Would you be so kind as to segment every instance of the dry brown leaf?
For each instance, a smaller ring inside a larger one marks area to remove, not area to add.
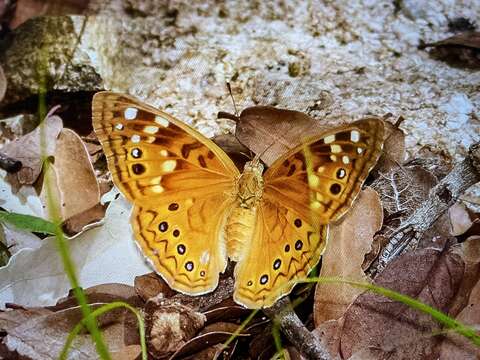
[[[57,173],[57,182],[61,198],[60,206],[62,219],[65,220],[84,212],[96,206],[100,201],[100,192],[99,187],[92,164],[91,164],[88,152],[81,138],[73,131],[69,129],[63,129],[59,135],[55,152],[55,161],[54,166]]]
[[[366,277],[361,267],[365,256],[370,250],[374,234],[381,228],[383,220],[383,211],[379,196],[375,190],[367,187],[361,193],[351,209],[337,224],[333,224],[330,228],[329,243],[322,259],[321,276],[335,276],[364,281]],[[318,283],[316,288],[314,306],[314,317],[316,326],[328,320],[337,319],[343,315],[346,309],[355,298],[362,290],[345,284],[326,284]]]
[[[228,134],[224,134],[216,136],[212,139],[215,143],[225,151],[235,164],[238,169],[243,169],[245,163],[253,158],[252,153],[242,144],[239,141],[234,135]]]
[[[7,82],[4,73],[3,69],[0,65],[0,103],[5,95],[7,87]],[[0,26],[1,28],[1,24]]]
[[[341,359],[340,352],[340,340],[341,332],[343,324],[343,318],[336,320],[329,320],[324,322],[317,327],[313,330],[313,334],[317,337],[325,350],[329,353],[331,360]]]
[[[463,259],[465,265],[465,269],[460,286],[453,303],[450,308],[449,315],[455,317],[467,306],[472,288],[477,284],[480,279],[480,236],[474,236],[469,238],[465,241],[452,247],[452,251]]]
[[[388,354],[388,359],[434,359],[438,354],[439,338],[432,335],[441,328],[429,315],[417,311],[406,306],[373,293],[366,292],[358,297],[345,313],[341,339],[341,353],[345,359],[368,347],[382,350],[384,358]],[[447,313],[460,285],[464,271],[464,264],[461,258],[451,250],[445,251],[442,246],[438,248],[431,247],[407,253],[392,261],[376,279],[376,284],[413,297],[442,311]]]
[[[470,217],[470,215],[466,208],[464,204],[457,203],[450,207],[448,211],[449,218],[451,226],[451,236],[458,236],[463,234],[471,227],[473,223]]]
[[[464,337],[453,333],[449,333],[443,342],[441,347],[439,359],[442,360],[449,360],[453,359],[458,360],[480,359],[480,347],[474,345],[471,341]],[[480,324],[480,282],[477,282],[470,295],[468,304],[456,318],[459,321],[467,325],[474,326],[477,328],[477,334],[480,335],[480,330],[478,330],[478,325]],[[478,238],[476,243],[480,242],[480,238]]]
[[[393,124],[387,121],[384,121],[385,127],[385,140],[383,149],[382,154],[375,167],[375,171],[386,173],[402,164],[405,160],[406,155],[405,136],[404,132],[395,124]]]
[[[69,236],[72,236],[79,233],[85,229],[86,225],[91,224],[97,223],[105,217],[107,206],[99,203],[93,207],[71,217],[62,223],[62,228],[65,234]]]
[[[42,162],[41,135],[44,140],[44,155],[48,157],[54,154],[56,146],[57,138],[63,126],[61,118],[54,115],[46,118],[43,123],[30,133],[18,139],[7,144],[2,148],[2,152],[6,155],[22,162],[22,166],[21,170],[14,174],[8,174],[7,179],[12,185],[12,187],[17,189],[22,185],[30,185],[34,183],[40,174],[42,166]]]
[[[56,312],[52,312],[39,315],[38,313],[31,317],[28,317],[18,324],[9,323],[9,326],[1,326],[7,335],[3,338],[3,343],[10,352],[9,356],[15,352],[23,356],[34,359],[57,359],[70,331],[82,318],[82,314],[78,306]],[[123,320],[117,311],[115,316],[111,316],[108,326],[102,329],[102,334],[107,344],[108,348],[112,351],[119,351],[124,348],[123,339]],[[82,360],[86,360],[96,358],[97,353],[89,334],[79,334],[75,339],[69,354],[71,358]],[[18,309],[13,311],[15,315],[26,310]],[[1,318],[6,313],[0,313]]]
[[[191,308],[174,301],[166,301],[171,299],[165,299],[161,296],[152,298],[146,303],[145,311],[146,335],[149,353],[155,357],[164,357],[170,355],[180,348],[200,330],[204,325],[206,318],[203,314],[196,312]]]
[[[53,0],[17,0],[16,10],[14,17],[10,23],[10,28],[14,29],[31,18],[44,15],[55,15],[78,14],[82,14],[88,6],[89,0],[64,0],[60,2]]]
[[[267,166],[271,166],[274,161],[279,157],[295,146],[301,143],[306,134],[313,135],[320,132],[323,128],[318,121],[301,112],[265,106],[257,106],[244,109],[238,118],[235,135],[241,143],[256,154],[262,154],[261,159]]]
[[[154,272],[135,277],[134,281],[134,285],[135,291],[144,301],[148,301],[149,299],[154,297],[160,294],[162,294],[164,298],[168,298],[176,294],[160,276]]]
[[[454,66],[459,66],[476,69],[480,68],[480,32],[471,31],[458,34],[438,42],[423,44],[419,48],[433,47],[431,54],[437,58],[445,61]]]

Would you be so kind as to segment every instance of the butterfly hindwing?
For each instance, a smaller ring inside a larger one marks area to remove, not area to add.
[[[93,101],[93,123],[95,131],[103,147],[114,183],[134,205],[131,220],[137,243],[158,272],[173,289],[189,294],[202,294],[213,290],[218,283],[219,273],[224,271],[227,261],[227,256],[223,236],[223,224],[229,208],[238,170],[225,153],[212,142],[194,130],[167,114],[125,95],[108,92],[102,92],[95,95]]]
[[[293,282],[286,284],[296,279],[305,278],[318,262],[326,245],[328,229],[327,225],[311,224],[309,221],[278,203],[265,200],[260,203],[257,213],[257,225],[255,229],[252,242],[246,247],[245,252],[235,269],[235,285],[234,298],[236,302],[250,308],[270,307],[282,296],[289,293],[294,286]]]

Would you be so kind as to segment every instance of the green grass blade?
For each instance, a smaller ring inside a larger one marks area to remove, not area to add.
[[[142,352],[142,360],[147,360],[147,350],[145,336],[145,326],[144,321],[139,311],[127,303],[119,301],[104,305],[97,309],[91,312],[88,316],[83,318],[72,330],[69,334],[59,357],[59,360],[63,360],[67,358],[68,352],[72,344],[74,339],[85,325],[87,321],[92,320],[101,315],[107,312],[120,307],[124,307],[131,311],[137,318],[139,330],[141,350]]]
[[[7,223],[12,225],[18,229],[27,231],[53,235],[56,233],[56,225],[51,222],[35,216],[3,211],[0,210],[0,222]]]

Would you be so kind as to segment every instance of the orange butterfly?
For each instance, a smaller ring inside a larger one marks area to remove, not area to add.
[[[205,294],[217,288],[220,273],[225,270],[228,258],[236,262],[234,298],[236,302],[249,308],[269,307],[293,289],[293,280],[306,277],[318,262],[327,242],[329,223],[339,219],[350,207],[370,170],[376,163],[381,153],[384,129],[383,122],[377,119],[366,119],[336,128],[309,139],[280,158],[263,174],[263,166],[257,158],[246,164],[242,174],[222,149],[195,130],[164,112],[140,102],[129,96],[108,92],[95,94],[93,101],[93,126],[105,152],[114,183],[134,205],[131,221],[136,241],[155,269],[173,289],[191,295]]]

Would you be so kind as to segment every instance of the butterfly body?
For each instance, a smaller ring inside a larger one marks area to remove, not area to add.
[[[236,181],[236,188],[234,194],[235,201],[233,202],[225,228],[225,234],[227,245],[227,252],[229,259],[239,262],[249,243],[253,241],[255,223],[257,216],[257,207],[262,198],[264,184],[263,183],[263,166],[258,160],[245,163],[243,172]]]
[[[349,209],[366,177],[380,155],[383,143],[383,122],[377,118],[368,118],[339,127],[307,139],[278,159],[263,174],[263,165],[256,159],[246,164],[242,174],[223,150],[195,130],[166,113],[138,101],[130,96],[102,91],[94,96],[92,108],[94,129],[104,149],[114,183],[133,204],[131,219],[133,232],[140,249],[155,269],[173,289],[191,295],[205,294],[214,290],[229,258],[236,262],[235,271],[234,301],[249,308],[267,307],[292,290],[295,280],[306,277],[318,262],[327,243],[329,223],[337,220]]]

